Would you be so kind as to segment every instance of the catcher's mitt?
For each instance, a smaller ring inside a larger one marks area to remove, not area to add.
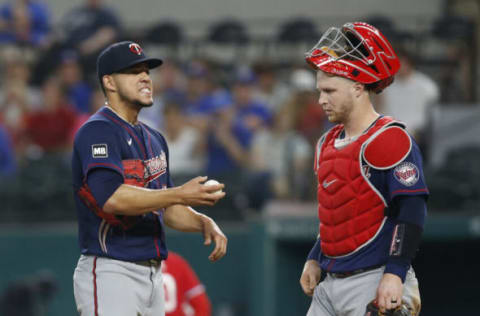
[[[403,304],[394,309],[388,310],[386,312],[382,313],[374,300],[367,305],[366,310],[365,316],[413,316],[408,307]]]

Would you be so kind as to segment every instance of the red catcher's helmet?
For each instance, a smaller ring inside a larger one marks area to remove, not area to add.
[[[387,86],[393,81],[393,77],[400,68],[400,62],[391,45],[378,29],[364,22],[345,23],[341,29],[334,27],[329,28],[322,36],[320,40],[306,55],[306,60],[314,69],[318,69],[331,74],[337,75],[365,84],[370,84],[382,81],[380,91]]]

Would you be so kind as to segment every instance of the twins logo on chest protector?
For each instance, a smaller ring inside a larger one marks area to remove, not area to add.
[[[394,175],[395,179],[401,183],[406,186],[412,186],[418,182],[419,178],[419,171],[418,167],[414,164],[409,162],[403,162],[394,169]]]

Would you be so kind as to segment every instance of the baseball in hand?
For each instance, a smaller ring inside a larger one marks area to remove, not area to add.
[[[220,183],[217,180],[211,179],[207,181],[203,184],[207,186],[213,185],[217,185]],[[212,193],[221,193],[222,191],[223,190],[218,190],[214,192]]]

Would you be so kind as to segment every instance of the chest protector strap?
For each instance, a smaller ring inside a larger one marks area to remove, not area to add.
[[[118,226],[126,230],[132,227],[138,221],[138,216],[133,216],[115,215],[104,211],[98,204],[87,183],[85,177],[82,187],[76,192],[85,205],[97,215],[113,226]],[[142,160],[136,159],[122,161],[124,172],[124,183],[130,185],[141,187],[145,187],[147,184],[144,177],[144,165]]]

